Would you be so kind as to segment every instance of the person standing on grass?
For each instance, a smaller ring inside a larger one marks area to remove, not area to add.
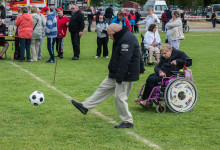
[[[18,28],[16,28],[15,35],[15,49],[14,56],[14,60],[19,60],[20,58],[20,47],[18,33]],[[22,15],[21,8],[19,8],[18,11],[18,15],[17,16],[13,16],[10,20],[10,21],[14,21],[15,20]]]
[[[97,53],[95,57],[95,58],[99,58],[101,54],[101,51],[103,45],[103,57],[108,58],[108,37],[107,30],[108,24],[107,24],[105,20],[104,22],[104,17],[103,15],[99,15],[99,22],[97,23],[95,31],[97,32]]]
[[[58,58],[59,56],[62,60],[63,56],[63,43],[65,36],[66,38],[67,29],[69,21],[69,18],[65,15],[63,14],[63,10],[60,6],[58,9],[57,7],[57,11],[58,15],[56,16],[57,20],[57,28],[58,32],[56,40],[56,49],[58,54]]]
[[[1,33],[0,38],[0,46],[3,46],[3,48],[1,52],[0,53],[0,61],[2,58],[3,60],[2,55],[7,51],[9,44],[5,39],[5,37],[1,37],[1,36],[5,36],[6,25],[4,24],[3,23],[1,17],[0,19],[0,35]]]
[[[36,6],[32,6],[34,7],[31,7],[31,14],[33,21],[33,35],[31,41],[31,47],[32,57],[31,61],[37,61],[38,59],[38,53],[40,52],[38,52],[40,44],[40,41],[42,37],[42,24],[41,17],[37,14],[38,8]]]
[[[42,58],[42,50],[43,42],[43,38],[45,35],[46,20],[45,16],[39,12],[41,12],[41,11],[38,7],[38,12],[37,12],[40,17],[41,17],[41,21],[42,25],[41,23],[42,27],[42,36],[40,40],[40,43],[38,53],[38,60],[41,60]]]
[[[88,15],[87,14],[88,18],[88,32],[91,32],[91,27],[93,20],[93,12],[91,7],[90,5],[87,11]]]
[[[149,27],[152,23],[153,24],[159,25],[160,23],[160,21],[156,15],[154,14],[153,9],[154,8],[149,8],[147,9],[148,13],[147,17],[142,21],[139,22],[138,25],[145,24],[146,26],[146,30],[147,32]],[[157,32],[159,35],[158,31],[157,29]]]
[[[113,41],[112,57],[108,66],[109,74],[104,80],[92,96],[87,99],[81,103],[72,100],[72,104],[84,114],[88,113],[88,110],[93,108],[105,100],[113,94],[115,94],[115,105],[122,123],[114,127],[117,128],[133,128],[133,118],[128,108],[127,100],[132,87],[133,81],[139,80],[139,74],[145,72],[144,66],[141,57],[139,45],[138,41],[134,34],[129,31],[128,27],[122,28],[123,26],[113,23],[107,27],[107,31],[110,37]]]
[[[171,12],[170,8],[169,6],[167,12],[166,10],[167,22],[169,22],[172,18],[172,10]]]
[[[214,10],[210,16],[212,23],[214,29],[216,26],[216,19],[218,16],[215,12]]]
[[[113,5],[111,5],[106,9],[104,17],[106,18],[106,22],[108,23],[109,26],[112,22],[112,17],[114,16],[113,9]]]
[[[166,32],[165,27],[167,20],[166,14],[166,10],[163,11],[165,12],[163,12],[161,17],[162,23],[162,32]]]
[[[71,34],[72,46],[73,44],[74,58],[73,56],[72,60],[79,60],[80,50],[80,39],[83,34],[84,26],[85,28],[84,20],[84,16],[77,5],[72,5],[71,7],[72,13],[69,23],[69,31]]]
[[[128,18],[130,22],[132,28],[132,32],[134,32],[135,20],[135,13],[134,15],[133,10],[131,10],[129,15]]]
[[[166,23],[165,27],[167,30],[167,36],[168,42],[170,46],[176,49],[179,49],[180,41],[180,40],[184,40],[184,35],[182,25],[182,20],[181,20],[179,11],[176,10],[172,12],[172,19],[168,22]]]
[[[139,10],[137,8],[135,11],[135,22],[134,31],[135,33],[139,33],[139,27],[137,23],[138,23],[141,18],[141,14],[137,11]]]
[[[46,28],[45,29],[45,33],[47,37],[47,47],[49,52],[50,58],[47,62],[49,63],[53,63],[55,62],[54,57],[54,45],[56,40],[57,34],[57,21],[55,12],[50,12],[49,6],[48,8],[47,6],[42,9],[46,14],[47,16]]]
[[[23,62],[24,60],[24,56],[25,50],[26,48],[27,61],[30,62],[31,62],[30,53],[30,48],[31,40],[33,33],[33,22],[32,17],[29,13],[28,15],[28,9],[25,7],[21,7],[22,15],[17,17],[15,24],[18,28],[18,33],[20,45],[20,58],[19,62]]]
[[[122,27],[123,28],[127,26],[131,32],[132,30],[131,25],[129,20],[125,17],[125,14],[121,11],[123,10],[119,10],[117,16],[114,17],[112,21],[112,23],[120,24]]]

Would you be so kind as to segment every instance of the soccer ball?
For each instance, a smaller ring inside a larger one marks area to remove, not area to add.
[[[44,101],[44,97],[43,93],[38,91],[34,91],[29,97],[29,99],[31,103],[32,104],[36,106],[41,105]]]

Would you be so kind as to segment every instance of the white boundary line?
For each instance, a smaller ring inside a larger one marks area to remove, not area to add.
[[[25,72],[37,80],[44,84],[48,87],[52,89],[57,92],[63,96],[67,99],[71,100],[74,99],[70,96],[57,89],[57,88],[51,85],[45,81],[43,80],[39,77],[29,71],[14,63],[10,61],[6,61],[8,62],[14,66],[18,68],[24,72]],[[149,147],[153,147],[152,148],[161,150],[162,148],[158,145],[148,140],[143,138],[133,131],[127,131],[126,134],[127,134],[134,137],[137,140],[143,142],[143,143],[148,145]],[[92,109],[94,110],[90,110],[91,112],[100,117],[103,119],[107,120],[112,124],[119,124],[116,121],[109,117],[96,110]]]

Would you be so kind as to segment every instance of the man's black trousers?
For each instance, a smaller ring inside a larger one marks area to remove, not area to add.
[[[79,58],[80,52],[80,39],[79,32],[72,32],[71,34],[71,38],[73,47],[74,57],[75,57]]]

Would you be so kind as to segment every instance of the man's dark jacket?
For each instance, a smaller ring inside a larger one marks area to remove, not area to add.
[[[88,20],[93,20],[93,13],[91,9],[87,9],[88,14],[87,17],[88,15]]]
[[[85,26],[84,21],[84,16],[79,9],[78,11],[71,15],[71,17],[69,23],[69,31],[72,33],[77,32],[81,32],[83,31]]]
[[[158,75],[161,71],[165,73],[167,77],[172,75],[171,71],[178,71],[183,68],[183,64],[184,65],[187,67],[192,65],[192,59],[186,55],[183,51],[178,50],[174,48],[173,48],[172,52],[171,57],[166,59],[163,57],[160,58],[160,62],[158,64],[155,68],[154,70]],[[177,65],[171,65],[171,62],[174,60],[176,60]]]
[[[113,9],[109,7],[108,7],[105,12],[105,18],[112,18],[113,15],[114,17]]]
[[[114,37],[113,47],[112,52],[112,56],[108,67],[109,69],[109,78],[115,78],[117,83],[120,83],[124,81],[135,81],[139,80],[139,74],[144,72],[145,71],[142,59],[141,59],[139,43],[136,37],[133,33],[129,31],[128,27],[126,27],[121,30],[113,35]]]

